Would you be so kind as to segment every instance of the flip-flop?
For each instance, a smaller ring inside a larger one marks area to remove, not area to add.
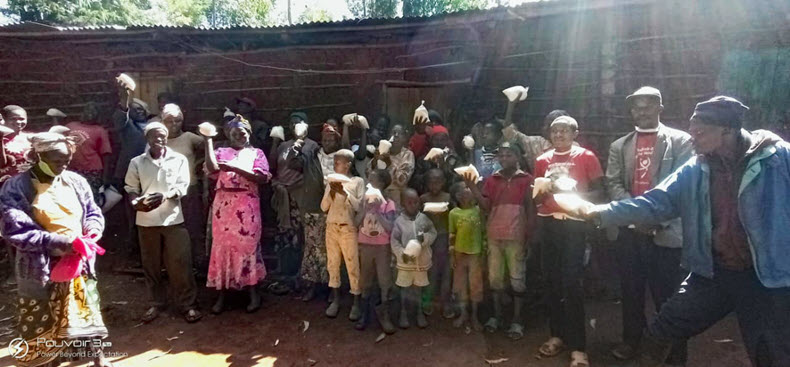
[[[520,339],[523,338],[524,334],[524,327],[521,325],[517,323],[512,323],[507,331],[507,334],[510,339],[515,341]]]
[[[149,323],[158,318],[160,311],[157,307],[150,307],[145,313],[142,318],[142,322],[145,323]]]
[[[485,330],[489,333],[495,333],[497,330],[499,325],[499,321],[495,318],[492,317],[486,322],[484,326]]]
[[[570,367],[590,367],[588,355],[586,353],[578,351],[573,351],[571,354],[571,360]]]
[[[187,323],[194,323],[200,320],[203,316],[200,312],[195,309],[191,309],[187,311],[183,314],[183,315]]]
[[[278,282],[274,282],[267,287],[267,290],[271,293],[279,296],[286,295],[291,292],[291,288],[286,285],[282,283]]]
[[[553,357],[561,353],[564,348],[564,344],[560,338],[552,337],[538,348],[539,353],[545,357]]]

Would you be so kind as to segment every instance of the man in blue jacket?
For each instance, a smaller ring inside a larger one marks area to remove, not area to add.
[[[679,291],[665,303],[655,321],[648,327],[647,336],[642,345],[639,366],[662,366],[673,341],[683,340],[701,333],[730,313],[735,311],[747,351],[754,366],[790,366],[790,145],[774,134],[764,131],[749,132],[741,128],[744,115],[748,108],[734,98],[720,96],[698,104],[691,119],[690,131],[697,154],[655,188],[637,197],[594,207],[578,213],[604,227],[631,224],[656,224],[678,217],[682,219],[683,246],[682,265],[691,272]]]

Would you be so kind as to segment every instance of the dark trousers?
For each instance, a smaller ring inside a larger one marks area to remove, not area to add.
[[[583,286],[585,242],[588,225],[581,221],[567,220],[559,220],[548,217],[541,217],[542,251],[542,266],[548,286],[548,294],[549,320],[551,336],[560,338],[572,351],[585,351],[586,345],[584,298]]]
[[[207,273],[208,267],[209,252],[207,250],[205,230],[206,226],[207,217],[203,202],[201,184],[190,185],[186,196],[182,197],[181,201],[184,218],[184,224],[189,232],[192,248],[193,265],[197,273],[204,277]]]
[[[781,367],[790,366],[790,287],[768,289],[763,286],[753,270],[737,272],[720,269],[715,269],[715,275],[712,280],[693,273],[683,282],[679,292],[674,294],[663,306],[656,320],[650,325],[649,330],[652,337],[673,340],[684,340],[701,333],[732,312],[736,314],[743,340],[753,366],[760,367]]]
[[[167,303],[167,288],[161,278],[161,268],[163,259],[173,291],[175,302],[182,312],[196,307],[197,288],[192,269],[191,245],[189,233],[181,223],[177,225],[154,227],[142,227],[138,226],[142,264],[146,282],[150,292],[153,306],[164,307]]]
[[[645,294],[648,287],[657,313],[663,304],[675,293],[684,277],[680,268],[681,248],[668,248],[655,245],[652,237],[624,227],[620,229],[616,247],[616,252],[621,280],[622,300],[623,341],[633,347],[638,347],[647,324],[645,312]],[[668,361],[672,364],[683,364],[687,359],[687,349],[686,342],[682,341],[675,345]]]

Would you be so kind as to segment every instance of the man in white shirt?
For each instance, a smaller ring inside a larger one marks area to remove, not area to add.
[[[174,290],[176,301],[187,322],[197,322],[202,316],[196,307],[197,286],[192,271],[191,247],[189,233],[184,226],[184,220],[180,199],[186,195],[190,181],[190,174],[187,158],[167,147],[168,128],[160,122],[152,122],[145,127],[144,134],[149,146],[145,153],[132,159],[125,177],[125,189],[136,212],[136,224],[138,228],[142,263],[146,281],[152,298],[152,304],[143,317],[143,322],[149,322],[155,319],[167,303],[167,289],[161,280],[161,264],[163,260]]]

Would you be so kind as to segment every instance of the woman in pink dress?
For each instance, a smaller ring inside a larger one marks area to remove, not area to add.
[[[229,122],[226,131],[229,131],[229,147],[218,148],[214,151],[212,139],[207,136],[206,163],[206,170],[211,175],[217,176],[216,192],[212,208],[212,225],[213,237],[207,281],[207,287],[219,290],[219,296],[212,309],[212,313],[221,313],[224,308],[226,290],[231,289],[238,290],[247,289],[251,299],[246,311],[254,313],[260,306],[261,300],[256,290],[258,282],[265,277],[266,272],[258,245],[262,234],[262,222],[259,195],[259,184],[270,182],[271,176],[265,154],[259,149],[250,146],[251,127],[249,122],[238,116]]]

